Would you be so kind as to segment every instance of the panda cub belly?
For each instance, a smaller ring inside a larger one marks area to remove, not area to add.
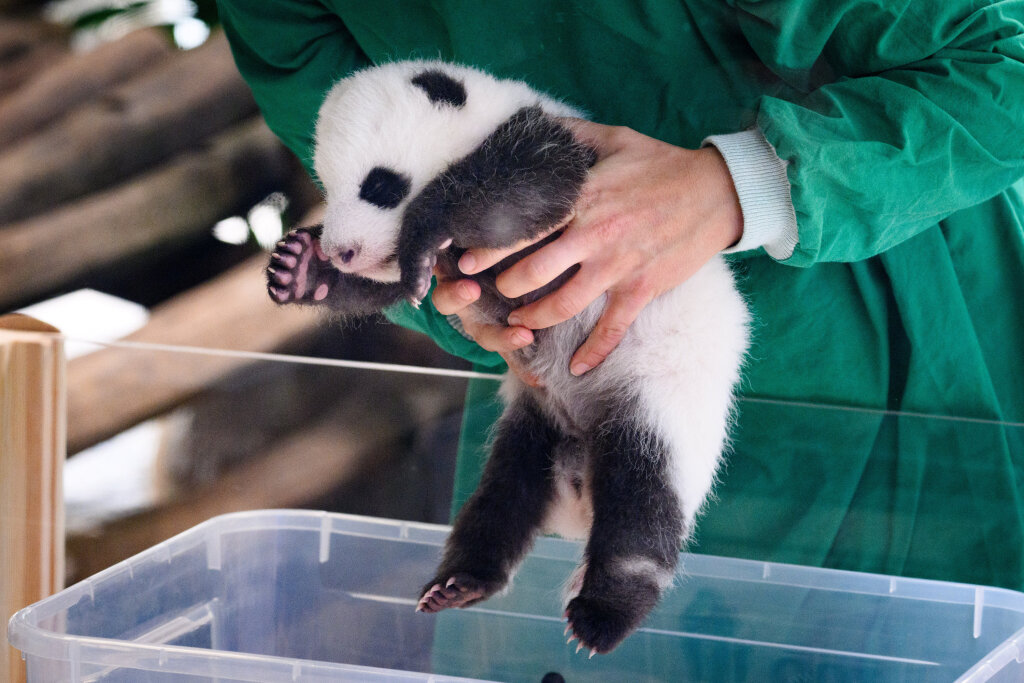
[[[725,261],[716,257],[682,285],[656,298],[637,318],[616,350],[599,366],[579,378],[568,373],[569,358],[593,328],[604,306],[603,297],[574,319],[535,333],[535,343],[520,352],[522,361],[541,379],[541,388],[529,387],[508,374],[500,391],[505,405],[478,488],[457,515],[437,571],[420,589],[417,610],[429,613],[472,605],[504,589],[538,533],[552,532],[586,541],[583,559],[569,583],[571,594],[564,611],[574,638],[592,654],[609,652],[642,623],[672,582],[680,553],[712,486],[726,440],[736,383],[748,342],[748,314]],[[470,67],[413,60],[364,69],[338,82],[326,96],[317,121],[314,163],[328,204],[323,225],[291,231],[275,248],[267,273],[269,296],[278,303],[316,306],[344,316],[362,315],[404,302],[417,306],[428,293],[433,268],[455,277],[458,257],[467,249],[505,247],[539,235],[569,216],[597,154],[576,139],[560,119],[580,112],[517,81],[500,80]],[[500,324],[529,298],[509,300],[496,289],[495,276],[517,259],[513,257],[476,277],[483,293],[474,305],[481,318]],[[575,272],[571,269],[545,290],[559,286]]]

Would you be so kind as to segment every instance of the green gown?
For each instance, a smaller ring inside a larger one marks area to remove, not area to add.
[[[753,344],[741,388],[742,401],[730,455],[691,549],[702,553],[1024,588],[1024,182],[1024,3],[956,0],[802,0],[643,2],[521,0],[515,3],[307,0],[220,0],[220,16],[237,60],[271,127],[309,166],[316,110],[331,83],[358,66],[405,58],[441,58],[471,64],[501,76],[518,78],[589,111],[596,122],[625,125],[678,146],[697,147],[705,136],[758,126],[787,165],[800,238],[792,257],[776,262],[761,249],[729,256],[754,315]],[[497,415],[493,382],[472,384],[455,489],[456,506],[472,491],[481,466],[485,429]],[[428,303],[418,312],[404,305],[388,312],[392,320],[428,333],[444,348],[484,370],[502,370],[501,360],[464,339]]]

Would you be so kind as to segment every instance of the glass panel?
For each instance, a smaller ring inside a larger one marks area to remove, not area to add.
[[[547,538],[540,542],[509,593],[467,609],[430,617],[412,612],[418,588],[436,562],[440,539],[428,529],[314,517],[260,528],[256,518],[223,530],[204,527],[168,544],[162,541],[224,513],[263,508],[306,508],[443,524],[448,521],[463,412],[494,415],[494,378],[469,372],[367,364],[359,361],[118,343],[92,346],[67,365],[69,460],[65,469],[70,575],[84,579],[131,555],[143,554],[60,596],[34,614],[40,628],[66,638],[101,637],[111,641],[83,641],[77,669],[92,680],[228,680],[231,676],[331,678],[345,665],[505,680],[538,680],[548,671],[595,680],[633,680],[637,676],[770,680],[784,676],[812,680],[954,680],[991,653],[1024,644],[1024,594],[915,580],[921,578],[1021,589],[1024,566],[1020,494],[1024,425],[743,398],[730,453],[676,585],[640,630],[611,655],[589,661],[563,646],[560,589],[580,555],[580,547]],[[52,651],[29,660],[65,671],[66,663]],[[242,659],[218,659],[218,650],[244,654]],[[848,574],[825,569],[853,569],[885,576]],[[1015,673],[1013,655],[1001,659]]]

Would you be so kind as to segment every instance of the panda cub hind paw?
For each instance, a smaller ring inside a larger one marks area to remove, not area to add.
[[[278,242],[270,257],[270,264],[267,269],[268,292],[272,300],[279,304],[303,302],[310,303],[322,301],[328,296],[333,267],[320,247],[318,238],[311,230],[300,228],[291,231]]]
[[[502,587],[500,582],[481,580],[466,572],[456,572],[446,579],[440,577],[436,580],[429,583],[425,588],[416,608],[418,612],[434,613],[445,609],[467,607],[489,597]]]
[[[595,654],[605,654],[611,651],[630,633],[636,628],[641,616],[627,606],[615,604],[615,600],[604,600],[585,597],[575,597],[568,605],[566,611],[567,625],[566,634],[571,634],[568,642],[578,639],[577,652],[581,649],[587,649],[591,657]]]

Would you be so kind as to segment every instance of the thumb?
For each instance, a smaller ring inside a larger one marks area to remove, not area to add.
[[[599,158],[605,156],[613,150],[612,137],[615,127],[596,123],[585,119],[570,117],[564,117],[558,119],[574,136],[578,141],[595,149],[598,153]]]

